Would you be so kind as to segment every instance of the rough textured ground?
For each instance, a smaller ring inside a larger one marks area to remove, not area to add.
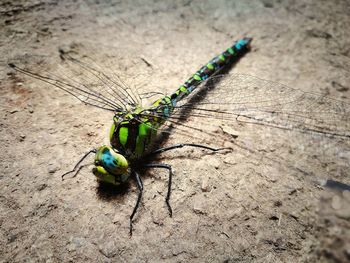
[[[144,176],[145,191],[142,206],[136,217],[134,234],[131,239],[128,234],[128,219],[136,200],[136,188],[134,184],[121,193],[100,189],[90,170],[85,168],[75,179],[61,181],[60,175],[72,167],[84,152],[105,142],[112,115],[100,110],[85,106],[61,91],[35,80],[12,74],[8,67],[1,67],[0,174],[0,262],[295,262],[345,262],[350,260],[350,191],[329,190],[314,181],[329,178],[349,184],[350,141],[242,124],[230,128],[239,134],[238,142],[252,150],[238,147],[231,153],[213,155],[200,151],[185,150],[162,156],[162,161],[173,165],[175,170],[172,199],[174,217],[169,219],[164,201],[166,190],[166,179],[164,171],[151,171]],[[302,90],[317,92],[348,101],[350,77],[350,7],[347,1],[134,1],[3,1],[0,5],[0,52],[3,65],[10,59],[28,54],[41,54],[53,59],[58,57],[58,48],[74,48],[80,52],[93,49],[96,60],[102,64],[113,54],[116,62],[110,67],[115,67],[133,82],[133,77],[145,72],[145,60],[152,65],[144,87],[163,87],[164,91],[172,91],[211,57],[222,51],[243,35],[254,37],[253,50],[231,71],[245,73],[280,82]],[[176,132],[166,143],[181,142],[190,139]],[[215,146],[221,142],[213,139],[211,143]]]

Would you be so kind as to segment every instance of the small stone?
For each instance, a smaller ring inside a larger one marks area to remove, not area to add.
[[[118,252],[118,246],[116,246],[115,242],[111,241],[113,242],[107,242],[99,246],[99,252],[108,258],[113,258]]]
[[[209,188],[208,177],[204,177],[202,181],[201,188],[202,191],[204,192],[208,192],[209,190]]]
[[[227,134],[231,136],[232,136],[233,139],[235,139],[239,137],[239,132],[235,131],[237,130],[232,129],[232,127],[228,126],[221,126],[222,131]]]
[[[54,173],[59,170],[59,166],[57,164],[51,163],[53,164],[49,164],[48,171],[50,174]]]
[[[200,200],[198,200],[194,202],[194,204],[193,209],[196,214],[205,214],[205,209],[203,207],[203,202]]]
[[[161,211],[154,211],[156,212],[152,212],[152,215],[151,213],[153,223],[157,225],[162,225],[165,223],[163,223],[165,219],[165,215],[163,211],[159,212]]]
[[[236,165],[238,164],[237,160],[231,155],[230,155],[226,157],[223,161],[225,164]]]
[[[341,203],[341,199],[338,195],[334,195],[332,199],[331,205],[333,209],[338,210],[340,209],[342,205]]]
[[[26,137],[26,135],[22,134],[20,135],[20,139],[18,140],[23,141],[24,141]]]

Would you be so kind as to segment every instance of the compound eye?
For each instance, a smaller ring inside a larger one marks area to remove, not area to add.
[[[102,167],[109,173],[117,177],[117,176],[128,173],[128,163],[124,156],[120,154],[115,152],[111,147],[106,146],[102,146],[98,151],[96,155],[95,162],[95,166],[98,167]]]

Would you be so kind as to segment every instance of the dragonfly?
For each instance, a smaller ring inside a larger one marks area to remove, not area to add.
[[[140,169],[151,168],[160,168],[168,171],[168,186],[165,200],[170,218],[173,214],[170,202],[173,172],[172,166],[168,164],[151,162],[153,157],[162,153],[185,147],[199,148],[215,153],[231,149],[227,147],[216,148],[211,146],[194,143],[180,143],[159,148],[159,135],[165,132],[175,133],[183,127],[191,129],[184,117],[188,114],[210,122],[219,118],[223,121],[240,120],[260,125],[265,125],[280,129],[295,130],[306,133],[313,133],[328,136],[349,139],[350,112],[347,103],[329,98],[319,94],[309,93],[248,75],[238,74],[225,79],[225,74],[220,74],[236,63],[251,50],[252,38],[244,37],[196,71],[185,83],[169,95],[163,95],[147,106],[143,106],[135,92],[116,76],[110,76],[87,62],[78,59],[60,49],[60,55],[61,59],[88,73],[89,77],[83,82],[78,82],[51,75],[39,73],[13,63],[9,63],[10,67],[19,72],[52,85],[70,94],[85,104],[113,113],[113,123],[110,130],[109,137],[110,145],[105,145],[89,150],[77,163],[73,169],[63,174],[62,178],[71,173],[76,176],[83,167],[82,162],[91,154],[95,154],[93,173],[99,182],[117,186],[125,184],[131,178],[136,181],[138,194],[136,202],[129,219],[129,234],[133,234],[133,220],[141,201],[144,188],[140,173]],[[95,84],[88,83],[93,77]],[[211,81],[215,85],[207,85]]]

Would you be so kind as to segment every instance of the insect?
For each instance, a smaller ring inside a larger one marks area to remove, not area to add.
[[[89,151],[82,157],[72,170],[62,175],[62,179],[67,174],[75,172],[74,177],[84,166],[80,164],[89,154],[95,154],[93,173],[100,182],[116,185],[120,185],[126,182],[131,178],[135,179],[138,190],[138,195],[136,203],[130,217],[130,236],[133,230],[133,219],[137,211],[142,197],[143,185],[139,172],[140,168],[159,168],[166,169],[169,175],[166,204],[171,218],[172,210],[170,203],[173,170],[171,166],[167,164],[149,162],[152,156],[179,148],[190,147],[203,149],[213,152],[223,151],[228,148],[215,148],[205,145],[193,143],[184,143],[158,148],[156,143],[160,130],[164,128],[168,122],[175,124],[181,124],[181,110],[198,117],[210,119],[220,115],[220,119],[243,119],[252,121],[259,124],[285,129],[295,129],[304,132],[311,132],[338,137],[349,138],[350,135],[346,126],[339,125],[340,121],[347,123],[348,118],[348,112],[338,112],[346,107],[339,107],[341,102],[335,102],[331,99],[310,93],[307,93],[245,75],[238,75],[219,85],[226,88],[224,91],[211,88],[196,89],[209,80],[214,80],[216,75],[231,64],[236,62],[250,50],[252,38],[242,38],[225,51],[211,60],[201,68],[172,94],[162,96],[147,107],[140,105],[134,95],[130,91],[108,76],[88,64],[62,52],[60,58],[76,65],[98,79],[102,87],[102,92],[97,91],[87,85],[67,82],[57,78],[39,74],[10,63],[9,66],[20,72],[55,86],[69,93],[86,104],[100,108],[114,113],[113,124],[110,130],[110,146],[104,145]],[[203,99],[201,92],[208,93]],[[327,107],[325,111],[318,111],[323,107]],[[234,85],[245,82],[244,86]],[[192,99],[199,95],[200,100]],[[334,120],[329,116],[337,116]]]

